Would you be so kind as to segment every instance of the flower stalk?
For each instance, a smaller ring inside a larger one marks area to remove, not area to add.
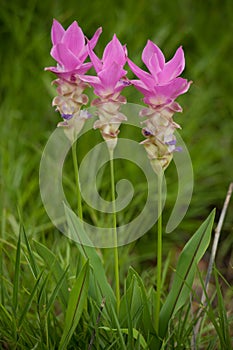
[[[117,227],[116,207],[115,202],[115,184],[114,169],[114,165],[113,150],[109,148],[110,162],[110,167],[111,185],[112,205],[112,209],[113,213],[112,217],[113,221],[113,225],[114,245],[114,262],[115,280],[115,284],[116,304],[116,308],[117,314],[119,314],[120,302],[120,292],[119,271],[119,261],[118,248]]]
[[[72,145],[72,155],[74,171],[76,187],[77,203],[77,212],[79,217],[82,222],[83,219],[83,214],[82,203],[82,199],[80,187],[79,176],[78,162],[77,157],[77,141],[75,141]]]
[[[157,232],[157,268],[156,289],[156,295],[155,316],[155,329],[158,335],[159,329],[159,319],[161,300],[161,291],[162,269],[162,186],[163,176],[162,172],[157,176],[158,184],[158,211]]]

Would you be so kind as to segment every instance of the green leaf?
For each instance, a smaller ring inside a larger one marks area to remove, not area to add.
[[[21,230],[22,228],[20,227],[16,252],[15,265],[14,271],[13,290],[13,307],[14,315],[16,316],[18,305],[18,294],[19,286],[20,268],[20,264],[21,246]]]
[[[21,327],[27,313],[31,305],[33,299],[37,290],[37,288],[41,279],[43,272],[43,270],[39,275],[34,286],[32,291],[29,297],[23,310],[19,319],[18,326],[19,330]]]
[[[147,293],[145,288],[144,283],[138,273],[131,267],[130,268],[131,270],[134,274],[138,284],[140,288],[141,294],[142,303],[143,307],[143,322],[144,330],[148,332],[154,332],[154,330],[150,313],[148,298]]]
[[[216,329],[217,333],[218,333],[221,346],[222,349],[227,348],[225,349],[230,349],[232,344],[232,341],[229,327],[230,327],[226,309],[224,302],[224,298],[222,294],[221,288],[218,279],[217,272],[218,271],[214,270],[215,282],[217,295],[218,303],[218,319],[217,326],[218,324],[218,329]]]
[[[59,263],[55,254],[50,251],[47,247],[36,241],[34,241],[34,244],[38,254],[42,257],[50,271],[51,271],[57,283],[62,279],[62,285],[59,291],[59,295],[65,307],[67,306],[69,296],[68,289],[68,283],[66,278],[63,279],[63,277],[64,271]]]
[[[33,254],[31,247],[26,234],[24,226],[22,226],[22,230],[24,239],[27,249],[28,253],[28,257],[27,259],[32,272],[35,278],[37,278],[38,274],[39,274],[39,270],[37,266],[36,261]]]
[[[143,336],[137,329],[133,328],[133,337],[134,339],[139,341],[140,345],[142,348],[143,349],[149,349],[149,348]],[[118,332],[118,329],[112,329],[108,327],[106,327],[102,326],[104,327],[99,327],[99,328],[104,330],[108,332]],[[120,329],[121,333],[128,335],[129,334],[129,330],[126,328],[122,328]]]
[[[129,286],[126,291],[126,292],[122,298],[120,306],[120,319],[125,320],[123,319],[127,317],[127,309],[128,311],[130,316],[130,320],[132,324],[132,325],[136,326],[139,318],[141,317],[143,308],[140,288],[137,282],[135,275],[132,275],[131,280]]]
[[[60,279],[57,283],[57,284],[53,292],[48,301],[46,308],[46,314],[48,315],[49,312],[54,303],[55,300],[61,288],[66,277],[67,272],[68,272],[69,267],[68,265],[66,269],[63,273],[63,274]]]
[[[66,217],[69,229],[72,237],[79,236],[79,240],[82,244],[78,243],[77,246],[81,254],[87,259],[88,259],[94,275],[95,281],[90,282],[93,287],[92,291],[96,299],[96,301],[100,306],[102,300],[104,296],[106,300],[106,308],[110,309],[108,308],[111,303],[114,307],[116,302],[114,293],[112,289],[107,280],[103,265],[100,258],[95,249],[92,245],[89,238],[88,238],[84,229],[82,225],[73,211],[64,204]],[[98,287],[98,291],[96,291],[95,285],[99,286]]]
[[[145,288],[143,280],[141,278],[137,272],[131,267],[130,266],[129,271],[127,278],[127,283],[133,279],[134,279],[137,284],[137,289],[138,287],[140,291],[141,301],[141,306],[143,307],[142,314],[142,320],[145,331],[154,333],[154,330],[152,320],[150,312],[149,297]]]
[[[67,349],[66,348],[77,326],[83,311],[84,306],[86,302],[88,292],[89,276],[89,265],[88,260],[83,267],[77,279],[76,280],[74,285],[70,294],[66,315],[65,320],[65,326],[61,340],[59,346],[59,350]]]
[[[196,267],[208,247],[210,242],[213,223],[214,221],[215,211],[214,209],[209,216],[195,233],[192,238],[188,241],[180,255],[177,266],[172,287],[161,310],[160,315],[159,326],[159,335],[162,339],[165,335],[168,327],[168,324],[173,315],[183,306],[189,297],[195,275]]]

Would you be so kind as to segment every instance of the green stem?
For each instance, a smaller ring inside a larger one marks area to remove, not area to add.
[[[80,219],[83,220],[82,202],[82,199],[80,190],[79,173],[77,157],[77,153],[76,148],[77,142],[75,141],[72,145],[72,154],[73,162],[75,177],[76,186],[77,202],[77,212]]]
[[[157,292],[156,296],[155,315],[155,328],[158,334],[159,330],[159,316],[160,312],[161,296],[161,285],[162,265],[162,177],[163,179],[162,174],[158,174],[158,211],[157,232],[157,273],[156,288]]]
[[[116,209],[115,202],[115,188],[114,169],[113,150],[109,150],[110,157],[110,161],[111,181],[111,186],[112,202],[113,214],[112,218],[113,218],[114,239],[114,259],[115,277],[115,281],[116,299],[116,303],[117,313],[119,313],[120,301],[120,293],[119,272],[119,267],[118,248],[117,227]]]

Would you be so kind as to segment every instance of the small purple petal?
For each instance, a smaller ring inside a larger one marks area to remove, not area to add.
[[[142,129],[142,134],[146,137],[150,136],[153,134],[151,132],[146,129]]]
[[[164,142],[168,145],[176,145],[176,141],[177,142],[175,139],[167,142]]]
[[[71,114],[66,114],[62,113],[61,115],[63,119],[68,120],[70,120],[71,119],[73,115]]]
[[[183,150],[183,148],[179,146],[180,147],[176,147],[174,151],[178,152],[182,152]]]
[[[82,118],[89,119],[93,116],[92,115],[88,110],[84,109],[80,111],[80,117]]]
[[[121,81],[124,86],[128,86],[132,85],[130,81],[122,79],[121,80]]]

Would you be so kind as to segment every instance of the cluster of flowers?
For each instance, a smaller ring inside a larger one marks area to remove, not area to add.
[[[142,143],[146,150],[154,170],[158,172],[161,167],[164,171],[172,159],[173,151],[179,151],[174,134],[175,129],[181,127],[171,119],[175,112],[181,112],[183,108],[174,100],[180,95],[188,91],[191,82],[178,76],[184,71],[185,61],[182,47],[178,48],[174,56],[170,61],[166,62],[163,53],[152,41],[148,41],[142,53],[142,60],[148,69],[148,72],[141,69],[128,58],[126,46],[122,45],[115,34],[112,39],[106,46],[101,59],[97,57],[93,50],[103,29],[98,29],[90,41],[85,37],[76,20],[65,30],[59,22],[54,20],[51,33],[52,43],[51,55],[57,62],[57,66],[45,68],[56,74],[58,78],[54,82],[57,86],[58,95],[53,100],[53,104],[61,114],[64,121],[58,124],[76,133],[80,131],[86,119],[91,116],[85,110],[81,110],[81,106],[88,104],[88,97],[82,92],[89,86],[93,86],[95,94],[99,97],[92,101],[92,105],[97,107],[98,119],[94,124],[94,128],[99,128],[103,137],[107,142],[109,149],[113,150],[116,145],[120,125],[127,117],[120,112],[121,105],[126,103],[126,99],[121,93],[126,86],[132,85],[144,95],[143,101],[148,107],[141,110],[140,115],[144,117],[142,133],[146,139]],[[127,77],[127,71],[123,69],[126,63],[138,78],[130,81]],[[85,74],[93,66],[96,72],[95,76]],[[91,62],[85,62],[88,56]]]

